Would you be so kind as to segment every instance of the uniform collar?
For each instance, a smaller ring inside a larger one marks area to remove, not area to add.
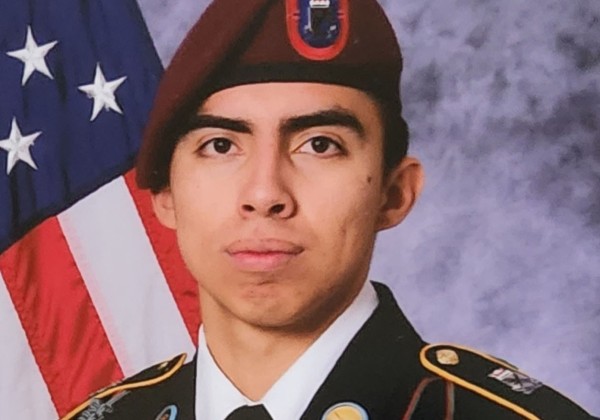
[[[260,402],[252,402],[241,394],[217,366],[206,344],[203,328],[200,328],[197,358],[196,387],[196,419],[223,419],[236,408],[242,405],[263,403],[274,420],[298,419],[306,409],[346,348],[353,338],[373,313],[378,305],[377,293],[370,282],[366,282],[359,294],[352,303],[282,376],[272,387]]]
[[[413,391],[427,374],[419,362],[419,353],[424,343],[399,308],[389,288],[381,283],[373,283],[379,299],[379,304],[377,308],[355,337],[351,341],[337,362],[333,371],[319,389],[299,420],[309,420],[320,419],[334,407],[345,406],[356,406],[365,411],[370,419],[381,419],[400,418],[405,411],[413,395]]]

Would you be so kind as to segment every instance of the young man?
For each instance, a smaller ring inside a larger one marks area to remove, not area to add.
[[[152,190],[155,211],[162,224],[175,230],[185,263],[199,283],[203,325],[200,331],[198,352],[192,363],[182,366],[184,357],[178,357],[102,391],[66,417],[85,419],[385,419],[514,419],[583,419],[592,417],[564,397],[501,360],[460,347],[425,344],[404,317],[387,287],[366,281],[377,232],[398,225],[410,211],[422,188],[423,172],[418,160],[407,156],[408,131],[401,114],[399,87],[402,59],[393,30],[376,0],[215,0],[188,35],[163,77],[138,161],[138,184]]]

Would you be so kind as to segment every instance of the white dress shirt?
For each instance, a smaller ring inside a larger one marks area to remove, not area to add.
[[[263,404],[274,420],[298,420],[352,339],[378,306],[378,297],[371,282],[367,281],[353,302],[331,325],[293,364],[273,385],[260,401],[251,401],[235,387],[217,365],[207,346],[203,328],[199,332],[199,346],[197,356],[195,411],[197,420],[222,420],[239,406]]]

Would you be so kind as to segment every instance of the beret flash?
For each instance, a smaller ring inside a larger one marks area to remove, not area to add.
[[[389,108],[401,119],[401,105],[399,87],[402,64],[402,57],[395,33],[383,10],[376,0],[214,0],[184,39],[162,77],[144,135],[137,163],[137,182],[140,187],[158,191],[168,184],[170,162],[177,138],[183,133],[188,118],[207,97],[220,90],[244,84],[274,82],[315,82],[353,87],[367,92]]]

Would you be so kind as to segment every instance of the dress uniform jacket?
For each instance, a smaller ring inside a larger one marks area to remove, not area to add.
[[[300,420],[316,420],[334,418],[347,418],[342,415],[327,417],[333,407],[339,407],[339,413],[350,413],[348,420],[365,418],[364,413],[372,420],[435,419],[574,419],[594,419],[570,400],[522,373],[501,360],[460,347],[445,345],[428,345],[424,343],[402,313],[387,286],[375,283],[379,299],[378,307],[350,343],[312,400]],[[196,361],[184,365],[184,354],[104,390],[69,414],[65,419],[98,420],[134,419],[147,420],[183,420],[194,419]]]

